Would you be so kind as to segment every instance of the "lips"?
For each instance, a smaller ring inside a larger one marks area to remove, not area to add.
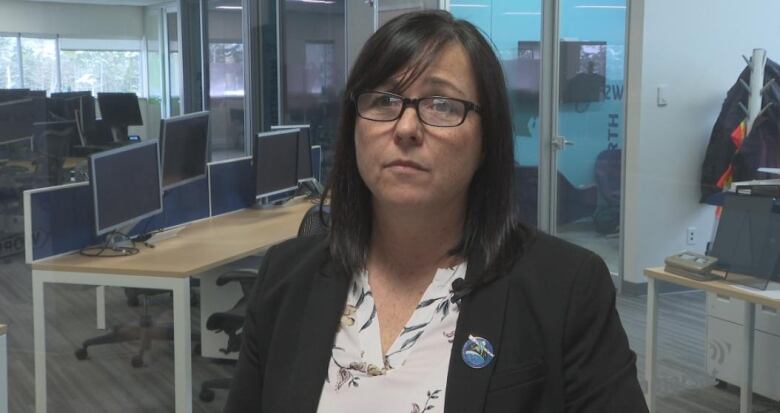
[[[422,171],[428,171],[428,169],[417,163],[409,160],[395,160],[385,165],[386,168],[398,167],[415,169]]]

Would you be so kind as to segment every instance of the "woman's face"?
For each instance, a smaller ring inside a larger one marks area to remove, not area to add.
[[[355,131],[355,143],[358,169],[363,180],[372,193],[374,201],[387,206],[407,206],[445,208],[458,204],[465,205],[469,184],[482,159],[480,114],[469,110],[463,124],[453,127],[440,127],[430,126],[421,122],[414,107],[409,105],[398,120],[387,122],[373,121],[357,117]],[[399,93],[408,98],[438,96],[458,98],[479,104],[473,69],[461,44],[453,43],[443,49],[437,60],[406,89]],[[389,87],[396,79],[391,79],[375,89],[389,92]],[[402,76],[403,71],[395,76]]]

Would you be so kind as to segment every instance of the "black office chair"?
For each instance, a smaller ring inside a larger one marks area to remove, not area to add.
[[[602,152],[597,156],[594,171],[595,179],[602,201],[599,205],[594,215],[594,222],[596,231],[602,234],[615,234],[619,232],[620,216],[621,184],[621,159],[622,151],[619,149],[609,149]]]
[[[92,346],[140,340],[139,352],[131,358],[131,364],[135,369],[144,366],[144,353],[150,349],[152,340],[163,341],[173,341],[174,337],[172,323],[166,323],[162,325],[155,325],[146,305],[150,296],[162,294],[171,294],[169,290],[126,288],[125,293],[128,305],[134,307],[142,304],[142,312],[138,324],[125,324],[114,326],[109,333],[85,340],[80,348],[74,351],[75,357],[79,360],[85,360],[88,356],[88,348]],[[197,305],[198,297],[197,293],[191,293],[191,305]],[[191,286],[198,286],[198,282],[192,282]],[[193,340],[198,339],[194,335]]]
[[[236,304],[229,310],[212,314],[207,320],[206,327],[209,331],[222,332],[228,335],[228,342],[226,347],[219,350],[224,354],[229,354],[240,350],[242,339],[242,333],[246,312],[246,303],[254,284],[258,279],[257,270],[233,270],[220,275],[217,279],[217,285],[222,286],[232,282],[239,282],[241,286],[242,296]],[[326,233],[328,229],[330,212],[328,205],[324,205],[320,214],[320,205],[314,205],[305,214],[299,227],[298,237]],[[206,402],[213,401],[215,394],[214,389],[229,389],[232,381],[232,377],[207,380],[202,383],[199,395],[200,400]]]
[[[558,224],[564,224],[592,216],[596,210],[597,200],[597,189],[595,185],[575,187],[559,170],[557,174],[558,196]],[[532,226],[537,226],[538,172],[538,166],[522,166],[515,163],[514,172],[514,198],[516,211],[520,219],[525,223]]]

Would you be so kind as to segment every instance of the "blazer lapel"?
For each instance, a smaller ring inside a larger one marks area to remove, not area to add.
[[[295,390],[291,389],[288,412],[316,412],[324,381],[327,376],[328,367],[337,326],[343,311],[347,295],[349,278],[344,270],[332,260],[328,259],[313,280],[305,310],[306,315],[300,326],[300,338],[297,344],[297,357],[293,367]]]
[[[495,358],[486,366],[480,369],[470,367],[464,362],[461,353],[464,344],[470,335],[487,339],[492,345],[496,359],[501,353],[502,331],[505,318],[505,310],[509,287],[509,277],[503,276],[479,288],[462,299],[450,359],[445,400],[445,412],[482,412],[490,379],[496,364]],[[478,275],[483,269],[476,267],[472,268],[470,260],[466,278],[468,280]]]

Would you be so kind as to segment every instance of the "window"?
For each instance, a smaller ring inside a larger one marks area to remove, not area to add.
[[[210,86],[211,84],[210,96],[216,97],[227,96],[244,96],[244,67],[243,44],[237,43],[210,43],[209,49]]]
[[[306,92],[313,94],[321,94],[326,93],[327,89],[335,87],[336,83],[333,69],[334,63],[334,59],[335,47],[333,42],[305,42],[305,48]]]
[[[101,51],[79,50],[63,50],[61,53],[62,91],[90,91],[94,94],[101,92],[134,92],[141,96],[141,54],[137,51]]]
[[[26,88],[34,90],[58,90],[57,55],[56,39],[22,37],[21,42],[23,85]]]
[[[143,88],[141,45],[140,40],[107,39],[84,39],[50,38],[33,35],[7,35],[0,35],[0,89],[11,88],[26,88],[34,90],[44,90],[50,93],[61,91],[91,91],[93,95],[99,92],[133,92],[140,96],[145,95]]]
[[[17,88],[21,87],[19,64],[18,58],[17,37],[13,36],[0,36],[0,89]]]
[[[62,84],[61,91],[91,91],[93,95],[99,92],[133,92],[142,97],[142,77],[141,42],[136,40],[102,39],[71,39],[65,38],[60,40],[60,61]]]

